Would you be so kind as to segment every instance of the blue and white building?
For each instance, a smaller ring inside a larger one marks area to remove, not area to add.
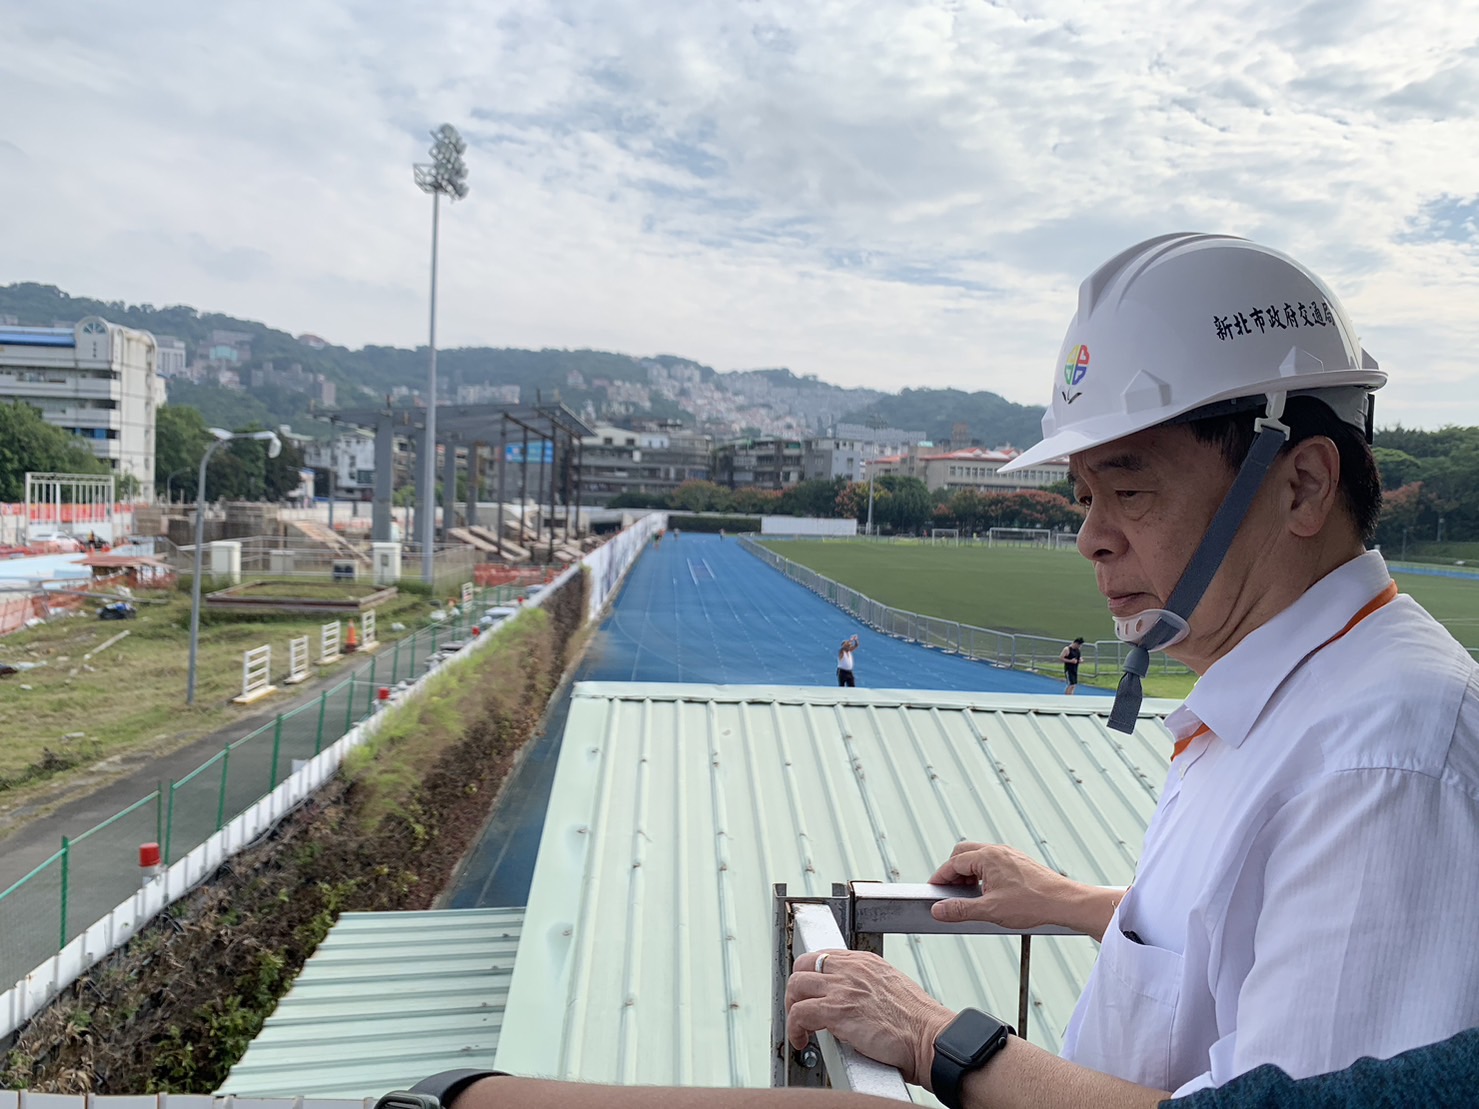
[[[164,378],[158,373],[158,344],[151,333],[124,327],[90,316],[69,327],[0,327],[0,402],[24,401],[39,409],[47,422],[85,440],[92,452],[121,475],[133,475],[145,497],[152,491],[155,471],[155,438],[157,409],[165,402]]]

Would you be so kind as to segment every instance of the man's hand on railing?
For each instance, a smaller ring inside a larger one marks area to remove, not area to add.
[[[935,919],[945,922],[981,921],[1020,931],[1055,924],[1100,940],[1125,890],[1085,885],[1061,875],[1019,851],[1001,844],[958,843],[947,861],[928,880],[935,885],[960,885],[970,887],[970,894],[937,902],[930,910]]]
[[[928,1088],[935,1040],[956,1014],[927,995],[913,980],[872,953],[844,949],[799,955],[786,988],[787,1038],[796,1051],[805,1048],[811,1034],[824,1029],[872,1059],[897,1067],[905,1080]],[[819,973],[816,963],[825,960]]]

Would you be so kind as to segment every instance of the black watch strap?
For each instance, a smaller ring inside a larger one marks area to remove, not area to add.
[[[967,1075],[984,1066],[1003,1048],[1014,1030],[998,1019],[978,1010],[968,1008],[961,1011],[954,1021],[937,1037],[931,1071],[931,1088],[936,1098],[949,1109],[959,1109],[962,1086]]]
[[[456,1097],[471,1084],[485,1077],[504,1076],[506,1072],[482,1069],[470,1069],[464,1068],[444,1071],[421,1080],[412,1088],[411,1092],[434,1096],[443,1109],[448,1109]]]

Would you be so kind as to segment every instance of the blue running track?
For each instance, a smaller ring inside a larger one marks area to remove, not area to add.
[[[745,552],[736,540],[690,534],[647,550],[635,564],[611,612],[590,645],[573,680],[836,686],[835,660],[838,644],[855,633],[861,640],[855,659],[859,687],[1057,694],[1064,685],[1056,678],[1002,669],[899,640],[874,631]],[[526,904],[569,704],[568,688],[550,710],[545,734],[530,747],[457,881],[449,902],[452,909]],[[1081,694],[1103,695],[1106,691],[1080,686]]]
[[[670,533],[660,548],[649,549],[638,561],[587,658],[583,680],[736,684],[835,685],[837,645],[855,633],[861,642],[854,658],[859,687],[1061,694],[1062,679],[1004,669],[893,638],[873,630],[745,552],[737,540],[690,534],[675,541]],[[1086,695],[1106,692],[1080,687]]]

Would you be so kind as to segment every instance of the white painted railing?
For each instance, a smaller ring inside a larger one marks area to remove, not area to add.
[[[340,642],[342,629],[341,622],[336,620],[322,625],[320,639],[320,665],[325,665],[338,661],[341,656]]]
[[[273,692],[276,688],[271,679],[271,660],[272,650],[270,644],[248,650],[243,653],[242,680],[242,694],[232,700],[236,703],[249,704]]]
[[[287,676],[284,680],[284,684],[298,684],[308,679],[309,675],[309,637],[305,635],[289,639],[289,671]]]

